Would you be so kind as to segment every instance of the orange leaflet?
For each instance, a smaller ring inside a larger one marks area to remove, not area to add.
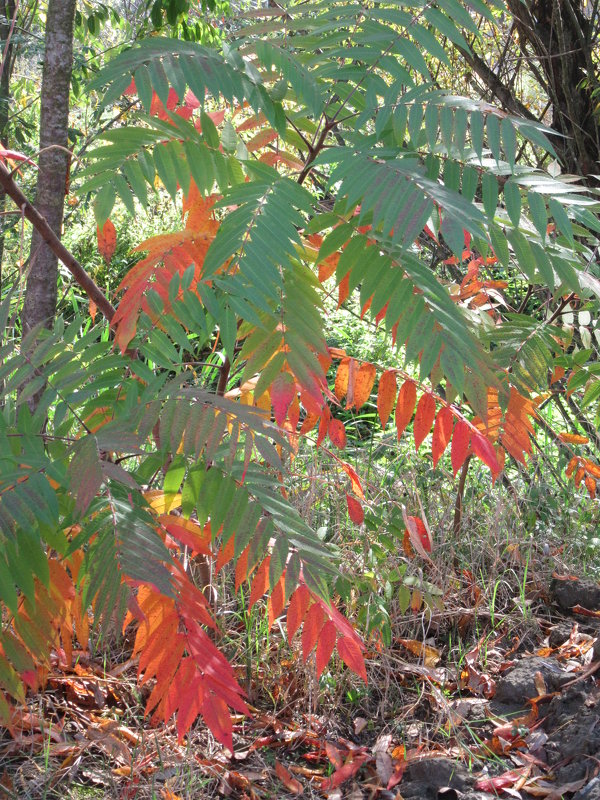
[[[353,522],[359,525],[364,522],[364,511],[362,506],[359,501],[350,495],[346,494],[347,505],[350,518]]]
[[[467,422],[463,419],[459,419],[454,428],[451,449],[451,459],[454,476],[461,469],[469,452],[470,446],[471,430]]]
[[[358,371],[355,379],[354,392],[354,405],[357,410],[361,408],[366,403],[370,397],[375,380],[376,374],[376,369],[374,365],[370,363],[362,363]]]
[[[277,152],[268,150],[260,156],[260,161],[274,167],[279,163],[281,163],[293,170],[301,170],[303,166],[303,162],[296,158],[288,152],[281,150]]]
[[[600,467],[593,462],[586,459],[583,463],[584,463],[585,469],[592,475],[597,478],[600,478]]]
[[[571,477],[574,471],[580,460],[578,456],[573,456],[569,462],[565,471],[566,477]]]
[[[270,388],[270,394],[276,423],[280,426],[282,426],[286,418],[290,406],[296,394],[295,382],[293,376],[289,373],[285,372],[278,375],[273,382]]]
[[[268,599],[267,603],[269,627],[271,627],[276,619],[281,615],[285,604],[285,571],[278,582],[273,589]]]
[[[377,402],[378,412],[382,427],[385,427],[395,403],[397,391],[397,385],[396,374],[394,370],[388,370],[382,374],[379,382]]]
[[[342,305],[348,297],[350,292],[349,286],[350,272],[349,272],[339,281],[338,290],[338,308],[342,306]]]
[[[249,577],[249,569],[248,562],[250,550],[250,545],[248,545],[237,559],[235,567],[235,590],[238,591],[243,582]]]
[[[435,415],[436,405],[435,400],[431,394],[427,393],[422,395],[417,406],[413,428],[414,440],[417,451],[421,444],[431,429]]]
[[[493,446],[487,438],[478,433],[474,433],[471,438],[471,444],[475,455],[489,467],[494,478],[498,475],[501,469],[497,456]]]
[[[317,447],[322,443],[327,433],[329,425],[331,418],[331,413],[328,406],[325,405],[321,413],[320,421],[318,430],[316,443]]]
[[[328,434],[331,441],[334,445],[340,449],[344,449],[346,445],[346,434],[344,425],[342,421],[337,419],[332,418],[329,423],[328,430]]]
[[[158,521],[166,529],[170,536],[177,540],[181,544],[190,548],[192,556],[200,553],[208,556],[212,555],[210,545],[212,537],[210,523],[201,528],[197,522],[169,514],[165,514],[158,517]]]
[[[313,603],[310,607],[304,621],[302,636],[302,646],[303,658],[305,663],[316,644],[319,636],[326,621],[325,614],[319,603]]]
[[[432,439],[432,447],[433,463],[435,467],[443,454],[452,436],[453,426],[453,415],[450,407],[444,406],[438,413],[435,423]]]
[[[334,389],[335,396],[340,400],[346,395],[348,388],[350,358],[343,358],[338,366],[335,380]]]
[[[398,441],[402,434],[411,420],[416,401],[416,388],[415,384],[412,380],[408,380],[403,383],[400,389],[397,402],[395,414],[395,419]]]
[[[307,612],[310,599],[310,594],[308,588],[302,583],[294,592],[291,597],[287,613],[287,623],[288,639],[291,640],[298,629]]]
[[[316,413],[307,413],[307,414],[303,421],[302,425],[300,429],[300,434],[304,435],[314,428],[317,422],[321,419],[321,415]]]
[[[116,249],[117,238],[116,237],[116,231],[114,225],[110,219],[107,219],[101,231],[98,225],[97,228],[97,233],[98,249],[107,264],[109,264]]]
[[[588,437],[582,435],[565,432],[562,432],[558,434],[561,441],[572,444],[587,444],[589,441]]]
[[[320,633],[317,645],[316,656],[316,668],[317,678],[319,678],[330,659],[336,643],[337,637],[337,632],[336,627],[333,621],[328,620],[324,625]]]
[[[346,409],[350,409],[354,403],[354,396],[357,368],[355,359],[350,359],[348,366],[348,382],[346,394],[347,394],[346,403]]]
[[[259,598],[263,596],[269,587],[269,572],[270,556],[267,556],[262,562],[257,571],[252,583],[249,605],[250,610]]]
[[[591,499],[594,499],[596,495],[596,480],[588,474],[585,478],[585,485],[589,495]]]
[[[300,414],[300,403],[297,395],[295,391],[288,409],[288,422],[285,428],[289,430],[295,432],[299,422]]]
[[[235,537],[231,536],[226,543],[222,544],[218,552],[215,567],[215,572],[219,572],[225,564],[229,563],[233,558],[235,554]]]

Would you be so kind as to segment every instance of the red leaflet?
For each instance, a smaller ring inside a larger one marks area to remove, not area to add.
[[[363,657],[359,644],[353,639],[343,636],[337,640],[337,649],[341,659],[346,665],[350,669],[362,678],[367,683],[368,681]]]
[[[364,519],[364,511],[361,503],[352,496],[348,494],[346,494],[347,505],[350,518],[353,522],[359,525],[363,523]]]
[[[293,376],[289,373],[285,372],[278,375],[273,382],[270,388],[270,394],[276,423],[280,426],[282,426],[286,418],[290,406],[296,394],[295,383]]]
[[[403,516],[406,526],[406,532],[408,533],[411,543],[417,552],[423,557],[427,558],[427,553],[431,552],[432,548],[432,542],[430,532],[421,519],[415,516],[407,516],[403,508]]]
[[[375,380],[376,374],[376,369],[374,365],[370,363],[363,363],[360,367],[356,375],[354,390],[354,405],[357,410],[361,408],[366,403],[370,397]]]
[[[331,418],[331,413],[328,406],[326,404],[322,411],[319,424],[316,443],[317,447],[322,443],[327,433],[329,425]]]
[[[384,372],[379,381],[377,405],[378,412],[382,427],[386,425],[394,405],[396,399],[397,387],[396,374],[394,370],[389,370]]]
[[[331,441],[334,445],[340,449],[344,449],[346,445],[346,434],[344,425],[342,421],[334,418],[332,418],[329,423],[328,430],[328,434]]]
[[[415,444],[417,450],[431,429],[435,415],[436,404],[435,400],[431,394],[426,393],[422,395],[417,406],[413,428]]]
[[[434,468],[443,454],[452,436],[453,424],[453,415],[450,407],[444,406],[438,413],[435,423],[432,439],[432,451]]]
[[[288,639],[291,640],[302,622],[306,613],[310,599],[310,594],[308,588],[302,583],[294,592],[291,597],[287,613],[287,625]]]
[[[342,750],[331,743],[328,740],[325,744],[325,750],[328,758],[333,767],[337,770],[343,766],[344,762],[343,754]]]
[[[303,788],[301,783],[295,778],[291,774],[279,761],[275,760],[275,772],[277,777],[289,793],[299,795],[303,793]]]
[[[515,783],[526,775],[530,767],[525,767],[506,772],[491,778],[481,778],[476,781],[475,788],[479,790],[495,794],[505,788],[512,787]]]
[[[208,692],[203,696],[202,709],[202,714],[209,728],[217,741],[221,743],[233,753],[232,728],[232,723],[231,718],[224,700],[217,696],[212,692]]]
[[[328,778],[323,781],[320,788],[324,791],[336,788],[356,774],[368,757],[365,753],[354,755],[351,753],[348,761]]]
[[[364,493],[358,476],[354,469],[348,464],[344,461],[336,457],[336,459],[342,468],[346,473],[350,479],[351,483],[352,490],[359,498],[364,499]]]
[[[114,225],[109,218],[105,223],[102,230],[97,225],[97,232],[98,250],[108,265],[116,248],[116,231]]]
[[[337,635],[336,627],[333,621],[328,620],[324,625],[320,633],[317,645],[316,656],[316,670],[317,678],[319,678],[330,659],[336,643]]]
[[[404,382],[399,391],[395,414],[395,421],[397,429],[398,441],[411,420],[416,401],[416,387],[413,381],[409,380]]]
[[[488,439],[479,433],[473,433],[471,440],[471,444],[474,454],[489,467],[495,478],[501,469],[494,447]]]
[[[455,425],[452,439],[451,452],[451,459],[454,476],[459,471],[464,463],[469,451],[471,434],[471,429],[465,420],[459,419]]]
[[[0,144],[0,160],[4,160],[7,159],[11,161],[24,161],[36,167],[38,166],[32,159],[25,155],[17,151],[6,149]]]
[[[305,663],[316,644],[326,620],[324,611],[318,603],[311,605],[305,618],[302,634],[302,644],[303,658]]]
[[[252,152],[265,146],[276,139],[277,139],[278,135],[272,128],[265,128],[257,134],[249,141],[245,144],[248,152]]]

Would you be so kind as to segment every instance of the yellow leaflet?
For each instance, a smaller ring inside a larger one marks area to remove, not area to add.
[[[144,497],[152,508],[155,511],[159,514],[165,514],[181,506],[181,493],[171,494],[166,494],[160,490],[152,490],[144,493]]]

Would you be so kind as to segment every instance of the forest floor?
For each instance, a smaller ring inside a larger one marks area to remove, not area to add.
[[[143,699],[135,684],[135,665],[125,649],[94,659],[81,654],[75,669],[52,668],[45,691],[31,698],[27,711],[16,718],[13,730],[0,735],[0,797],[29,799],[156,798],[160,800],[224,797],[257,800],[290,796],[336,800],[478,799],[502,797],[596,800],[600,790],[600,585],[570,576],[541,580],[530,578],[522,589],[523,608],[512,614],[495,615],[481,601],[482,591],[469,579],[442,612],[396,620],[391,648],[371,647],[368,654],[369,687],[340,669],[317,687],[310,671],[274,628],[265,650],[240,672],[240,681],[247,672],[254,717],[235,719],[234,755],[217,746],[200,723],[181,744],[173,728],[155,727],[142,717]]]

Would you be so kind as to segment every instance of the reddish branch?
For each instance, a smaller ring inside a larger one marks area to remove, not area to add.
[[[115,313],[115,309],[100,289],[78,261],[61,242],[46,220],[35,208],[12,178],[11,174],[4,164],[0,161],[0,184],[3,188],[38,232],[44,241],[66,267],[84,291],[110,323]]]

